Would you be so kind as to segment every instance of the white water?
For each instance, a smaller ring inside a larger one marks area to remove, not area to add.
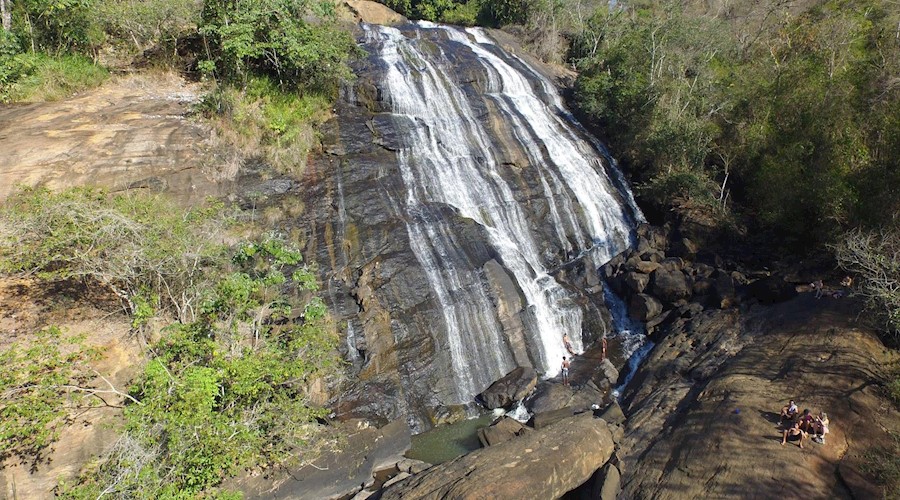
[[[404,124],[403,145],[397,155],[407,192],[405,207],[410,244],[441,307],[458,401],[464,403],[514,367],[513,357],[484,286],[472,286],[483,281],[478,270],[459,269],[456,264],[465,260],[447,223],[437,218],[433,204],[446,204],[483,227],[503,266],[512,274],[528,303],[525,324],[533,365],[546,377],[556,376],[566,351],[561,338],[567,333],[576,351],[581,352],[581,311],[543,265],[540,247],[511,186],[504,180],[488,127],[480,120],[462,85],[452,79],[449,51],[466,51],[475,56],[487,79],[487,96],[504,116],[530,162],[525,168],[536,169],[555,229],[558,247],[567,252],[590,253],[599,264],[626,248],[632,237],[633,219],[641,217],[628,192],[619,192],[600,162],[597,149],[583,139],[550,82],[525,66],[521,60],[503,54],[481,30],[467,32],[422,22],[417,32],[409,38],[393,27],[365,26],[369,45],[386,68],[382,83],[389,97],[393,115]],[[530,81],[537,82],[549,105],[532,88]]]
[[[607,307],[610,312],[615,332],[614,336],[620,338],[622,343],[622,355],[627,361],[625,367],[625,376],[621,384],[614,389],[612,397],[619,398],[636,372],[639,365],[653,348],[654,344],[647,339],[644,326],[641,322],[636,321],[629,316],[625,303],[604,284],[604,296]]]

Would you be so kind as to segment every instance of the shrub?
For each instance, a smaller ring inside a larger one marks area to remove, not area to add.
[[[104,30],[110,35],[109,42],[133,45],[133,51],[140,52],[154,46],[161,45],[171,48],[180,36],[196,32],[199,21],[203,2],[199,0],[156,0],[135,2],[131,0],[95,0],[97,13]]]
[[[78,92],[98,86],[109,78],[109,73],[107,69],[92,62],[89,58],[79,55],[65,55],[54,57],[44,54],[20,54],[9,57],[0,56],[0,101],[35,102],[59,100]]]
[[[216,266],[216,260],[222,257],[223,246],[215,238],[223,225],[222,206],[216,205],[184,212],[160,197],[129,193],[111,196],[100,190],[76,187],[56,194],[44,188],[23,188],[7,199],[0,211],[0,272],[34,275],[47,281],[81,280],[90,285],[96,285],[119,298],[128,314],[145,314],[148,298],[159,297],[159,307],[171,311],[184,321],[193,318],[196,306],[207,279],[206,270]]]
[[[56,440],[66,418],[74,408],[93,403],[83,399],[90,394],[101,399],[101,394],[108,391],[87,389],[87,383],[95,377],[89,373],[85,363],[99,354],[83,344],[83,337],[65,337],[57,327],[51,327],[37,333],[27,345],[14,344],[0,353],[0,461],[12,455],[38,460],[42,452]]]
[[[229,143],[238,145],[245,155],[256,155],[265,159],[280,172],[300,173],[305,166],[307,156],[315,141],[315,127],[323,122],[329,115],[332,101],[328,95],[314,92],[299,93],[282,89],[268,77],[254,77],[249,80],[244,90],[228,85],[219,85],[203,98],[198,110],[213,122],[220,136]]]
[[[887,442],[865,453],[866,462],[865,467],[866,471],[874,475],[883,488],[886,494],[884,498],[888,500],[894,500],[900,497],[900,434],[895,433],[891,433]]]
[[[58,55],[67,52],[87,54],[92,53],[103,38],[91,0],[17,0],[12,2],[13,32],[34,51],[41,51]]]
[[[856,275],[855,294],[863,297],[867,306],[881,322],[887,333],[895,342],[900,340],[900,228],[893,227],[874,232],[859,229],[853,230],[845,234],[839,243],[833,246],[838,263],[845,270]]]
[[[126,411],[126,435],[95,471],[81,478],[79,484],[69,488],[66,494],[75,497],[102,490],[120,497],[155,498],[176,494],[189,497],[205,492],[241,468],[309,460],[324,446],[322,427],[315,423],[327,411],[309,404],[308,385],[315,379],[331,375],[339,363],[334,332],[327,323],[324,304],[310,295],[316,287],[311,270],[301,266],[300,254],[277,239],[271,238],[240,246],[233,257],[232,268],[207,291],[197,321],[172,325],[168,334],[153,349],[154,355],[130,391],[141,404],[129,405]]]

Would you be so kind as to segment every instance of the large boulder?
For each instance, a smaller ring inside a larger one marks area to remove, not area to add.
[[[517,367],[502,378],[495,382],[487,389],[478,396],[483,403],[488,409],[492,409],[508,407],[526,397],[535,387],[537,383],[537,374],[533,368],[529,367]]]
[[[529,411],[534,414],[557,410],[564,407],[568,406],[574,396],[575,390],[572,386],[555,383],[541,383],[534,392],[525,402],[525,404]]]
[[[650,281],[649,275],[637,272],[628,272],[624,277],[624,284],[634,293],[640,294],[644,292]]]
[[[604,392],[609,389],[615,386],[619,377],[619,372],[608,358],[605,358],[595,370],[592,380],[599,390]]]
[[[500,444],[479,450],[436,466],[385,489],[382,500],[415,498],[420,499],[558,498],[582,484],[608,461],[614,450],[612,436],[606,422],[587,412],[558,422],[548,427]]]
[[[617,467],[611,463],[612,460],[602,468],[597,470],[591,478],[577,489],[566,496],[572,500],[615,500],[621,489],[621,476]]]
[[[511,417],[502,417],[489,426],[479,429],[477,433],[480,441],[483,447],[493,446],[511,440],[532,430]]]
[[[693,260],[696,256],[699,250],[698,246],[694,242],[687,238],[682,238],[672,243],[670,250],[671,255],[689,260]]]
[[[673,265],[669,266],[663,265],[652,273],[650,289],[653,295],[668,304],[672,304],[680,300],[687,299],[691,296],[692,288],[687,278],[682,271]]]
[[[633,318],[643,322],[653,319],[663,311],[663,306],[655,297],[645,294],[638,294],[633,296],[630,302],[629,313]]]
[[[648,261],[642,260],[640,256],[632,256],[624,265],[625,270],[636,271],[641,273],[648,274],[653,272],[660,267],[660,263],[652,261]]]

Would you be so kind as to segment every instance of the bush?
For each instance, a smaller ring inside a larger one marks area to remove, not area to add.
[[[328,95],[312,92],[298,93],[282,89],[268,77],[254,77],[248,81],[244,90],[227,85],[219,85],[203,98],[198,110],[212,120],[218,132],[227,142],[237,145],[244,154],[265,158],[277,171],[300,173],[305,166],[307,157],[315,141],[315,127],[323,122],[329,115],[332,101]]]
[[[337,338],[326,321],[326,311],[321,301],[311,297],[317,282],[309,269],[301,266],[300,254],[276,238],[240,245],[232,260],[232,269],[215,283],[205,296],[195,322],[172,325],[168,334],[153,348],[154,356],[130,391],[141,404],[129,405],[126,411],[126,435],[95,471],[81,478],[79,484],[68,488],[66,495],[79,498],[103,490],[117,497],[156,498],[177,495],[192,497],[206,491],[242,468],[312,460],[325,445],[323,427],[315,423],[327,410],[310,405],[308,387],[314,379],[331,375],[340,362],[336,349]]]
[[[14,344],[0,353],[0,461],[14,455],[24,459],[29,458],[39,460],[42,452],[57,439],[65,420],[75,408],[93,403],[84,400],[85,396],[92,395],[99,399],[104,390],[92,391],[86,388],[88,382],[95,377],[88,372],[85,362],[97,357],[97,352],[84,346],[82,337],[65,337],[57,327],[51,327],[37,333],[27,345]]]
[[[866,462],[865,467],[866,471],[874,475],[886,493],[884,498],[887,500],[894,500],[900,497],[900,434],[895,433],[891,433],[887,442],[865,453]]]
[[[170,311],[183,320],[192,320],[201,293],[207,283],[207,269],[215,267],[224,247],[214,239],[223,226],[222,206],[216,205],[184,212],[160,197],[129,193],[110,196],[100,190],[76,187],[57,194],[43,188],[24,188],[8,198],[0,210],[0,272],[34,275],[47,281],[81,280],[87,284],[96,285],[119,298],[128,314],[146,314],[146,298],[158,297],[159,303],[154,305]]]
[[[86,54],[92,54],[103,38],[92,0],[17,0],[12,2],[13,30],[21,41],[34,50],[59,55],[66,52]]]
[[[104,29],[109,35],[109,41],[120,45],[124,44],[133,45],[133,51],[140,52],[152,47],[161,45],[172,49],[179,37],[196,32],[199,22],[203,2],[199,0],[154,0],[137,2],[130,0],[95,0],[97,13]]]
[[[14,56],[0,56],[0,102],[36,102],[60,100],[80,91],[96,87],[108,79],[109,73],[107,69],[92,62],[89,58],[79,55],[64,55],[56,57],[39,53],[35,54],[18,54]]]

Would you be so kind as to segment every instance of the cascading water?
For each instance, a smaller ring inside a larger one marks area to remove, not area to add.
[[[542,247],[526,215],[528,210],[503,171],[496,134],[479,112],[487,105],[500,111],[529,164],[521,167],[535,170],[555,238],[554,245],[569,258],[579,255],[598,266],[630,245],[634,225],[642,217],[626,187],[599,161],[602,154],[573,120],[550,82],[522,60],[503,51],[481,29],[464,30],[421,22],[414,30],[365,25],[366,44],[384,72],[379,85],[390,105],[392,119],[401,134],[397,154],[406,200],[398,200],[413,253],[423,269],[440,310],[456,389],[456,403],[464,403],[515,366],[514,356],[486,287],[482,269],[461,269],[463,249],[436,207],[447,206],[482,227],[498,259],[514,280],[527,304],[524,322],[529,356],[535,367],[547,377],[556,375],[566,351],[562,337],[567,334],[577,352],[582,349],[582,312],[562,286],[551,276]],[[463,57],[476,60],[483,91],[475,95],[472,84],[452,74],[452,64]]]

